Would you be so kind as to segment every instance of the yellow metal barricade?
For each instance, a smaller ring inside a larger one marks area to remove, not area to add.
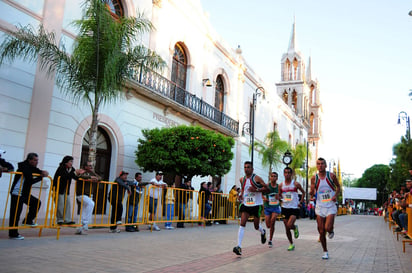
[[[150,186],[148,189],[148,195],[146,199],[146,206],[145,215],[146,223],[150,225],[151,230],[159,223],[165,223],[167,227],[169,223],[178,223],[179,226],[184,223],[202,222],[201,217],[201,207],[193,200],[198,200],[202,201],[197,191],[171,187],[162,189],[155,186]],[[157,196],[157,199],[153,198]]]
[[[8,195],[5,199],[3,217],[1,224],[0,230],[23,229],[34,228],[38,228],[39,232],[38,236],[41,236],[42,228],[46,227],[48,207],[49,205],[47,201],[48,199],[43,189],[49,187],[45,182],[45,178],[50,180],[52,184],[52,179],[50,176],[46,177],[42,177],[40,181],[32,185],[28,194],[28,196],[22,196],[22,192],[24,181],[24,177],[22,172],[8,172],[10,173],[3,172],[3,175],[10,174],[8,189],[6,193]],[[11,195],[10,193],[12,185],[16,175],[20,175],[20,182],[17,191],[17,195]],[[34,219],[31,219],[33,223],[28,223],[27,220],[31,210],[35,215]],[[46,208],[46,212],[40,210],[41,204],[47,203]],[[24,215],[22,222],[21,221],[22,226],[18,226],[21,219],[21,215]],[[31,174],[36,177],[40,177],[40,174]],[[22,206],[26,203],[26,207]]]

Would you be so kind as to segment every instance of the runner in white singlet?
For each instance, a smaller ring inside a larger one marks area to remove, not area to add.
[[[287,250],[292,252],[295,248],[290,230],[294,230],[294,236],[296,240],[299,236],[298,226],[294,223],[299,215],[300,211],[299,207],[301,202],[304,200],[305,192],[301,185],[297,182],[292,179],[293,170],[289,167],[286,167],[284,170],[285,181],[279,185],[279,192],[282,197],[282,213],[285,217],[283,220],[285,227],[286,234],[290,244]],[[298,190],[302,193],[300,201],[299,199]]]
[[[260,209],[263,204],[262,192],[267,192],[267,186],[260,176],[253,174],[253,167],[251,161],[246,161],[244,164],[244,168],[245,176],[240,179],[240,183],[242,188],[239,198],[241,202],[240,210],[241,218],[238,234],[238,245],[233,248],[233,252],[238,255],[242,254],[241,246],[244,235],[245,226],[250,216],[254,217],[254,228],[260,232],[261,242],[263,245],[266,241],[266,230],[261,226],[260,221]]]
[[[322,259],[329,259],[326,240],[326,232],[328,232],[328,238],[331,239],[334,237],[334,219],[337,212],[336,201],[340,191],[340,185],[335,175],[335,174],[326,171],[327,164],[325,159],[319,158],[316,164],[318,172],[316,175],[311,178],[311,185],[310,196],[313,197],[316,193],[316,206],[315,210],[317,217],[317,222],[320,242],[321,242],[324,253],[323,254]]]

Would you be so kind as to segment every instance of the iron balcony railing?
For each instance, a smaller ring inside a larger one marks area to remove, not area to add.
[[[136,69],[133,69],[131,79],[135,81],[168,98],[182,105],[199,114],[216,123],[237,134],[239,129],[239,122],[234,120],[206,102],[185,90],[179,87],[174,83],[157,73],[149,69],[140,67]]]

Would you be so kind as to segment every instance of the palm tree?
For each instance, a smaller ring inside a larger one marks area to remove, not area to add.
[[[141,45],[134,45],[139,37],[144,33],[153,29],[152,23],[141,14],[136,17],[126,17],[114,18],[106,6],[106,0],[85,0],[83,7],[84,13],[81,19],[73,22],[79,30],[72,53],[67,53],[63,45],[59,46],[53,33],[48,33],[41,24],[37,31],[31,26],[19,27],[8,36],[0,46],[0,65],[5,61],[13,61],[18,57],[30,62],[38,61],[42,70],[46,71],[50,78],[56,76],[56,83],[61,89],[63,93],[73,98],[73,104],[81,101],[89,105],[92,113],[92,120],[89,137],[89,161],[95,163],[96,149],[96,140],[99,120],[98,116],[100,107],[105,104],[117,101],[123,95],[122,88],[131,74],[132,69],[138,66],[153,69],[159,69],[164,67],[165,63],[157,54]]]
[[[306,157],[309,159],[311,158],[311,154],[308,150],[309,153],[307,157],[307,148],[305,144],[297,144],[295,148],[292,149],[293,158],[292,162],[290,166],[294,171],[295,174],[301,176],[302,178],[306,178],[306,168],[301,167],[305,165]],[[308,174],[308,178],[310,178],[314,175],[316,174],[317,168],[313,166],[314,167],[309,167]]]
[[[272,167],[278,166],[276,165],[281,162],[281,159],[285,151],[287,150],[289,146],[287,142],[281,139],[277,131],[274,131],[267,134],[264,140],[265,144],[259,143],[255,143],[256,148],[257,146],[258,151],[262,156],[262,165],[269,167],[269,173],[272,172]]]

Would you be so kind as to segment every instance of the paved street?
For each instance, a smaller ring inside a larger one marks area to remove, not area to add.
[[[108,233],[108,229],[90,230],[89,235],[73,235],[75,229],[69,228],[62,231],[60,239],[56,240],[54,230],[44,231],[42,237],[36,237],[36,229],[24,230],[20,232],[26,239],[22,241],[8,240],[6,231],[0,231],[0,256],[1,272],[250,272],[325,272],[329,273],[340,272],[398,272],[412,272],[412,245],[407,244],[406,253],[402,253],[402,245],[388,228],[382,217],[370,216],[338,216],[336,222],[334,239],[328,241],[330,260],[321,260],[322,250],[318,238],[315,221],[305,219],[297,221],[300,231],[300,237],[295,241],[296,249],[292,253],[286,250],[288,244],[284,232],[283,223],[277,222],[273,249],[269,249],[267,245],[261,245],[259,233],[253,230],[252,223],[248,223],[245,234],[243,246],[243,254],[240,258],[231,252],[236,243],[238,227],[236,223],[225,225],[215,225],[204,228],[189,224],[183,229],[167,230],[163,229],[159,232],[149,232],[144,225],[140,227],[140,232],[134,233],[122,232],[118,234]]]

